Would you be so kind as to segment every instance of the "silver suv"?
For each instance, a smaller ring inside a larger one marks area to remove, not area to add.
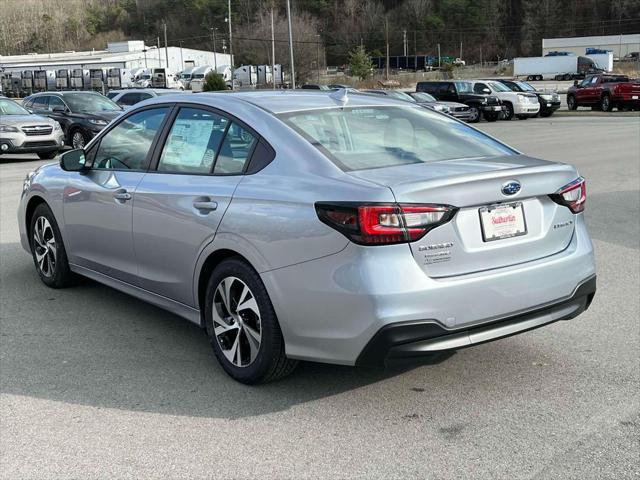
[[[7,98],[0,98],[0,154],[11,153],[36,153],[42,159],[52,159],[64,145],[64,134],[58,122],[49,118],[32,114],[15,102]]]

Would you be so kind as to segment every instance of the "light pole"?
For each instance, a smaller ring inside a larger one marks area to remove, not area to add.
[[[214,68],[216,73],[218,73],[217,64],[216,45],[216,40],[215,31],[218,29],[214,27],[211,27],[212,37],[213,46],[214,62]]]
[[[274,20],[274,9],[272,3],[270,12],[271,16],[271,45],[272,53],[271,58],[272,62],[272,70],[271,68],[272,75],[272,79],[273,89],[276,90],[275,75],[275,43]]]
[[[289,37],[290,60],[291,66],[291,83],[292,89],[295,89],[295,77],[294,56],[293,49],[292,30],[292,26],[290,6],[290,0],[287,0],[286,6],[287,6],[288,31]]]
[[[232,78],[231,79],[231,89],[234,90],[234,61],[233,57],[232,36],[231,13],[231,0],[228,0],[228,15],[227,19],[228,23],[229,43],[230,58]]]
[[[316,34],[316,36],[318,39],[316,43],[317,43],[317,57],[316,61],[317,71],[317,75],[318,85],[320,82],[320,73],[319,54],[320,38],[320,34]]]

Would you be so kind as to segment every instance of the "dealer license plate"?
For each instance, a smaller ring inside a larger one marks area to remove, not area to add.
[[[639,98],[638,95],[633,95],[632,98],[633,100],[637,100]]]
[[[524,235],[526,235],[527,230],[523,207],[521,202],[508,203],[492,205],[480,208],[479,212],[482,230],[483,240],[487,242]]]

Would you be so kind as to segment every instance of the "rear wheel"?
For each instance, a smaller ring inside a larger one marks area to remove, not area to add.
[[[240,382],[248,384],[255,384],[269,382],[285,376],[292,372],[298,361],[286,358],[284,341],[276,315],[266,290],[259,276],[250,266],[240,259],[230,259],[222,262],[213,272],[210,278],[207,289],[205,312],[206,331],[215,354],[222,367],[231,377]]]
[[[476,123],[480,121],[481,116],[479,108],[476,106],[470,106],[469,113],[469,118],[468,122],[471,123]]]
[[[568,109],[571,110],[577,110],[578,106],[577,100],[576,99],[574,95],[568,95],[567,97],[567,101]]]
[[[29,238],[35,267],[43,283],[52,288],[63,288],[70,285],[73,281],[73,275],[69,267],[66,252],[58,226],[53,213],[47,205],[43,203],[37,206],[30,220]]]

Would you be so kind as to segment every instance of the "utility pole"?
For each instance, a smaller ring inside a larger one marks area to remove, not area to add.
[[[166,21],[163,20],[164,39],[165,49],[165,55],[166,65],[167,71],[169,68],[168,45],[167,40],[167,26]]]
[[[270,12],[271,18],[271,47],[272,53],[271,51],[272,75],[272,81],[273,89],[276,90],[275,73],[275,43],[274,20],[274,9],[272,3]]]
[[[180,47],[180,51],[181,65],[181,70],[184,70],[183,52],[183,44],[181,40],[179,43]]]
[[[320,48],[319,50],[320,42],[320,35],[318,34],[316,34],[317,39],[318,39],[316,44],[317,46],[317,56],[316,60],[317,72],[317,80],[319,84],[320,82],[320,71],[319,56]]]
[[[386,50],[386,60],[385,77],[387,81],[389,78],[389,62],[390,64],[389,55],[389,45],[388,24],[388,19],[389,18],[385,17],[385,28]]]
[[[403,56],[408,56],[408,50],[407,35],[407,31],[405,30],[403,30]]]
[[[480,44],[480,65],[482,69],[483,65],[482,44]]]
[[[441,56],[440,43],[437,44],[438,56],[438,67],[440,70],[441,66]]]
[[[235,87],[234,70],[234,63],[233,54],[232,41],[231,6],[231,0],[228,0],[228,22],[229,42],[230,58],[232,78],[231,81],[231,88],[233,91]],[[251,71],[250,74],[251,76]]]
[[[212,37],[213,50],[214,58],[214,68],[216,73],[218,73],[217,64],[216,45],[216,41],[215,32],[216,28],[215,27],[211,27]]]
[[[461,40],[460,45],[460,50],[459,57],[460,59],[464,58],[462,56],[463,47],[463,43]]]
[[[291,85],[292,89],[295,89],[295,77],[294,54],[293,49],[292,28],[291,13],[290,4],[290,0],[287,0],[286,6],[287,6],[288,31],[289,37],[290,62],[291,64]]]
[[[146,56],[147,51],[148,51],[146,47],[143,50],[144,56],[145,70],[147,67],[147,54]]]
[[[160,38],[158,35],[157,40],[157,44],[158,60],[158,64],[161,69],[162,65],[160,50]]]

